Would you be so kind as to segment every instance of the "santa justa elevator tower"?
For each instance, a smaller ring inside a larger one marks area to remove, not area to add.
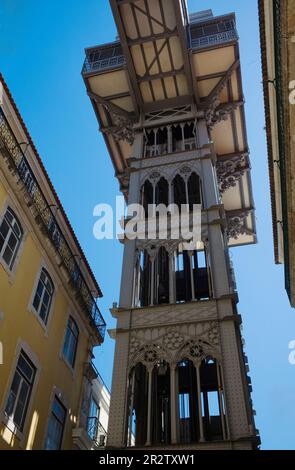
[[[192,251],[183,250],[182,240],[125,240],[119,307],[111,310],[118,327],[110,332],[116,343],[107,446],[113,448],[140,447],[190,449],[254,449],[260,443],[254,423],[247,359],[243,352],[240,329],[241,318],[237,311],[238,298],[228,248],[256,243],[254,209],[250,177],[249,152],[246,133],[238,41],[234,13],[214,17],[211,10],[188,15],[186,0],[110,0],[118,32],[117,41],[86,49],[83,77],[120,184],[128,203],[157,204],[202,204],[202,240]]]

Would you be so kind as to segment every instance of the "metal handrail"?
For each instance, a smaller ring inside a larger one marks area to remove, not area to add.
[[[125,59],[124,55],[120,55],[112,57],[105,59],[103,59],[92,61],[88,58],[90,57],[86,57],[83,68],[83,73],[88,73],[114,68],[121,66],[125,64]]]
[[[87,418],[87,432],[89,436],[94,442],[98,442],[98,436],[99,432],[105,436],[107,436],[107,432],[104,428],[99,419],[97,416],[91,417],[91,416]]]
[[[96,328],[103,341],[106,325],[94,298],[87,284],[76,260],[76,255],[72,252],[66,239],[61,230],[51,207],[47,201],[25,156],[14,134],[1,106],[0,107],[0,150],[4,151],[3,156],[8,158],[9,164],[19,176],[20,180],[23,184],[30,199],[30,205],[34,207],[37,213],[36,220],[42,226],[53,245],[60,258],[60,262],[68,271],[70,278],[71,284],[75,289],[77,293],[77,299],[90,318],[91,324]]]
[[[161,156],[162,155],[166,155],[168,152],[168,143],[163,143],[165,144],[161,144],[145,145],[144,156],[148,158],[153,157]],[[178,141],[174,143],[174,147],[171,151],[171,153],[176,153],[180,152],[196,150],[197,149],[196,138],[194,137],[192,138],[187,138],[182,141]]]
[[[111,394],[109,387],[106,384],[98,370],[95,365],[94,362],[91,362],[91,366],[93,369],[95,373],[99,379],[100,381],[107,391],[110,396]]]
[[[208,47],[212,45],[221,44],[232,41],[238,39],[238,35],[236,29],[233,29],[228,31],[215,33],[215,34],[204,36],[199,38],[195,38],[191,39],[191,45],[193,49],[199,49]]]

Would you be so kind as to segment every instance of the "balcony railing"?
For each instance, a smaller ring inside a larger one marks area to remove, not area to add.
[[[95,327],[103,341],[106,325],[93,296],[76,261],[76,255],[72,252],[66,239],[61,230],[50,205],[47,201],[23,152],[9,124],[1,107],[0,108],[0,150],[3,156],[8,162],[9,167],[18,174],[19,178],[25,189],[28,199],[28,204],[35,207],[36,215],[36,221],[41,225],[43,230],[51,241],[56,251],[61,266],[64,266],[69,275],[71,284],[76,292],[76,297],[83,310],[88,316],[93,327]]]
[[[195,138],[188,138],[190,139],[185,139],[182,141],[176,141],[171,147],[171,149],[168,149],[168,144],[148,145],[145,146],[144,156],[147,157],[153,157],[158,156],[165,155],[168,153],[172,153],[188,151],[196,150],[197,147]]]
[[[198,38],[193,38],[191,41],[191,45],[193,49],[200,49],[225,43],[233,41],[238,39],[238,35],[236,30],[234,29],[232,30],[231,30],[214,34],[205,36]]]
[[[105,59],[97,60],[93,60],[93,61],[88,57],[86,57],[83,68],[83,73],[99,72],[100,71],[119,67],[125,64],[125,59],[124,55],[120,55],[118,56],[112,57]]]
[[[105,441],[107,434],[106,430],[104,428],[100,422],[98,417],[88,417],[87,422],[87,432],[91,440],[101,447],[105,445]]]

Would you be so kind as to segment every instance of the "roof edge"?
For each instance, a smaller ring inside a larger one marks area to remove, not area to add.
[[[279,265],[278,233],[277,230],[277,216],[275,196],[274,164],[273,159],[273,148],[271,134],[272,136],[271,129],[270,102],[268,83],[268,66],[267,62],[266,39],[265,21],[264,0],[258,0],[258,7],[260,30],[261,56],[264,99],[264,100],[266,131],[266,135],[268,158],[269,177],[270,187],[273,232],[274,242],[274,252],[275,262]]]
[[[0,71],[0,83],[2,84],[3,88],[7,95],[16,115],[27,138],[29,143],[35,154],[40,168],[43,173],[46,180],[60,209],[61,214],[78,249],[84,264],[91,279],[97,291],[98,297],[102,297],[103,295],[99,285],[89,264],[82,248],[80,244],[72,226],[68,218],[61,202],[56,192],[52,182],[46,170],[41,158],[29,132],[22,117],[9,88],[4,78],[2,73]]]

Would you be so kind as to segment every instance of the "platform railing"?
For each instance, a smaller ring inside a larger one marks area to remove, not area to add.
[[[238,40],[238,35],[236,30],[232,28],[232,30],[227,31],[205,36],[198,38],[193,38],[191,41],[191,45],[193,49],[199,49],[208,47],[216,45],[222,44],[233,41]]]

